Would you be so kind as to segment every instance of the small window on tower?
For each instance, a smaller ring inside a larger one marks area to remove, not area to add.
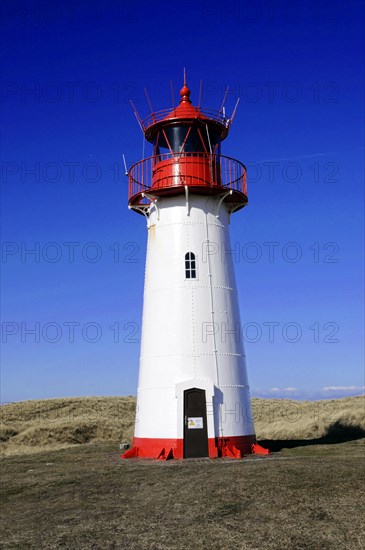
[[[188,279],[195,279],[196,277],[196,263],[195,254],[191,252],[187,252],[185,255],[185,278]]]

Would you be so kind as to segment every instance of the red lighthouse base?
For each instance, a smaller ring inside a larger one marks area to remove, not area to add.
[[[121,458],[145,458],[161,460],[176,459],[184,459],[184,439],[178,439],[139,438],[134,437],[132,448],[121,455]],[[246,454],[261,454],[265,455],[269,454],[269,450],[265,449],[256,443],[256,439],[255,435],[248,435],[246,436],[220,437],[208,439],[208,452],[209,458],[227,457],[234,458],[242,458]]]

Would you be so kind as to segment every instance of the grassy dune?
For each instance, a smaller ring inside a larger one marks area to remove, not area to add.
[[[0,438],[1,454],[5,456],[55,450],[83,444],[132,442],[135,411],[135,397],[91,397],[27,401],[2,405],[1,410]],[[253,399],[253,409],[257,438],[261,440],[312,440],[322,438],[330,438],[342,440],[365,437],[365,396],[324,401],[296,401],[284,399]]]

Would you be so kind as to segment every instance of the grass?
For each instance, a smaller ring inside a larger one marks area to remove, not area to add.
[[[5,456],[34,453],[44,449],[60,449],[82,444],[110,442],[116,443],[131,442],[133,434],[135,410],[135,397],[99,397],[56,399],[37,401],[27,401],[3,405],[1,409],[0,440],[1,454]],[[365,437],[365,398],[361,396],[334,400],[305,402],[282,399],[253,399],[253,413],[258,440],[265,440],[268,445],[274,439],[277,450],[279,441],[283,442],[281,446],[290,445],[290,441],[312,440],[332,437],[335,441]]]
[[[182,550],[190,547],[196,550],[224,549],[313,550],[359,550],[365,548],[364,516],[365,452],[363,397],[324,402],[300,403],[284,400],[253,400],[257,431],[275,452],[265,457],[248,456],[241,460],[221,459],[195,459],[165,462],[120,459],[119,442],[131,438],[135,403],[133,397],[123,398],[88,398],[39,401],[5,405],[2,409],[2,445],[5,450],[1,460],[1,549],[85,549]]]
[[[246,458],[242,460],[219,460],[201,459],[165,462],[130,460],[120,460],[115,444],[91,444],[63,450],[2,458],[2,537],[4,548],[15,549],[52,548],[83,549],[117,549],[156,550],[193,548],[199,550],[236,548],[241,549],[350,549],[359,550],[365,547],[365,539],[362,520],[365,509],[363,497],[364,475],[364,439],[354,443],[313,446],[289,450],[266,457]]]
[[[33,453],[45,449],[59,449],[66,448],[81,444],[111,441],[116,442],[131,441],[133,434],[135,410],[135,397],[88,397],[82,398],[55,399],[27,401],[8,404],[1,406],[0,443],[2,456]]]

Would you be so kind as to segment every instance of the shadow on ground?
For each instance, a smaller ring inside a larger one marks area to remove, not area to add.
[[[319,438],[310,439],[280,440],[260,440],[259,444],[268,449],[272,452],[276,452],[280,451],[284,448],[293,448],[313,445],[330,444],[336,444],[343,443],[365,438],[365,429],[360,426],[349,426],[340,421],[337,421],[330,425],[325,435]]]

